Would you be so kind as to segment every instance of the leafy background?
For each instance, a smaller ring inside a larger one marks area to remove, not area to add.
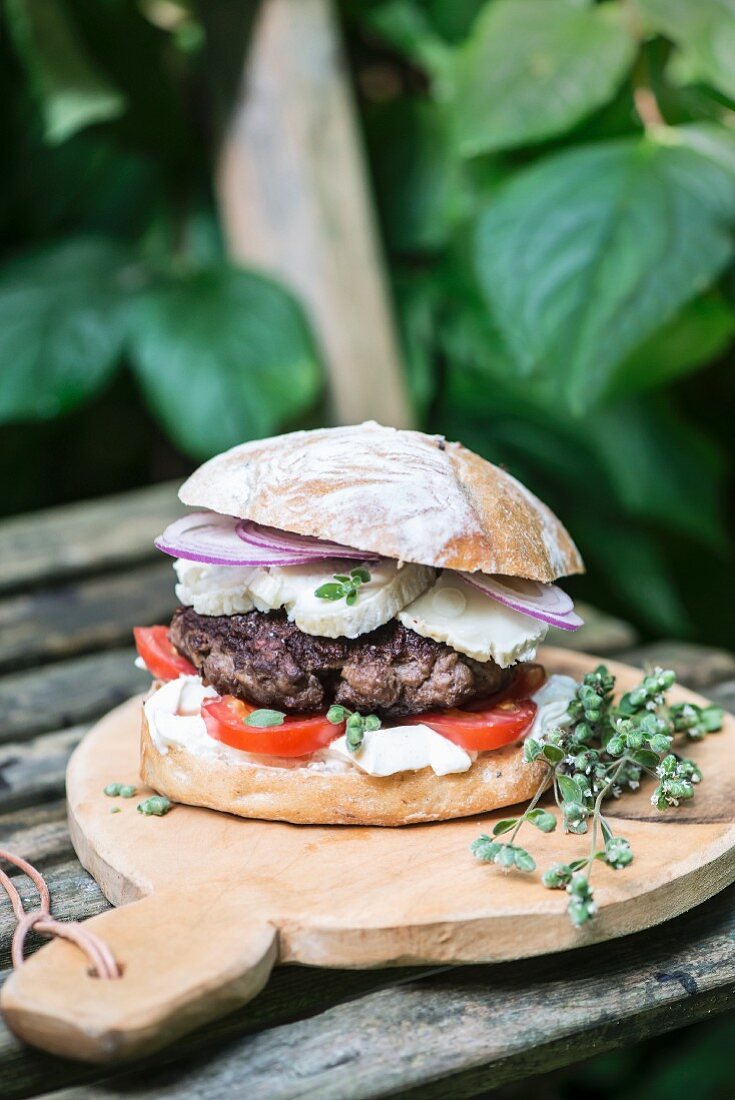
[[[728,0],[344,0],[340,10],[362,117],[415,406],[421,425],[454,436],[515,472],[563,515],[582,547],[590,572],[576,589],[652,635],[667,634],[726,645],[731,639],[733,579],[733,227],[735,223],[735,14]],[[242,439],[326,419],[323,372],[299,306],[276,284],[227,264],[210,183],[227,69],[253,15],[251,3],[234,29],[228,0],[193,6],[173,0],[6,0],[1,46],[2,139],[9,166],[0,188],[4,249],[0,273],[0,458],[13,469],[0,503],[8,514],[183,473],[191,463]]]
[[[418,421],[508,466],[561,514],[580,543],[590,571],[574,590],[635,623],[648,636],[670,635],[732,646],[735,561],[733,530],[734,438],[735,8],[730,0],[342,0],[339,8],[368,154]],[[13,513],[183,474],[196,461],[239,440],[328,419],[323,372],[300,307],[279,285],[227,263],[211,187],[217,132],[256,5],[218,0],[7,0],[0,13],[0,141],[7,154],[0,189],[0,461],[5,474],[0,511]],[[725,1019],[710,1029],[602,1059],[537,1086],[539,1096],[730,1096],[726,1051],[732,1023]]]

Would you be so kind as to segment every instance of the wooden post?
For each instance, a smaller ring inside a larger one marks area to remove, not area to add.
[[[330,0],[263,0],[253,31],[242,85],[222,142],[217,183],[224,227],[232,255],[245,264],[270,273],[292,289],[307,310],[328,371],[335,418],[344,424],[372,418],[393,426],[410,427],[412,419],[372,209],[352,95],[341,54],[337,24]]]

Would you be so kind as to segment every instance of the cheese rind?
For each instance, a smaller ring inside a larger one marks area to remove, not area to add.
[[[508,608],[487,596],[452,571],[444,571],[432,586],[396,616],[403,625],[421,635],[446,644],[469,657],[479,661],[493,660],[502,667],[507,667],[521,660],[533,659],[537,648],[546,635],[548,628],[546,624]]]

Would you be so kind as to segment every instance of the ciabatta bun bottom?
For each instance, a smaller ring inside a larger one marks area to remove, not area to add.
[[[342,773],[328,773],[302,767],[280,767],[202,757],[174,744],[162,755],[153,743],[143,715],[141,748],[141,776],[145,783],[175,802],[215,809],[248,818],[284,821],[299,824],[397,826],[476,815],[530,799],[544,776],[545,765],[524,763],[522,746],[510,745],[479,757],[467,772],[437,777],[430,768],[383,777],[372,777],[355,769]]]

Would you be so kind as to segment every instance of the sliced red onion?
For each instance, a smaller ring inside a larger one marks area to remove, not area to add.
[[[259,542],[245,537],[239,532],[245,521],[211,512],[194,512],[175,521],[154,541],[158,549],[175,557],[207,564],[260,567],[299,565],[329,558],[354,558],[362,560],[373,560],[375,556],[356,550],[263,527],[257,529]]]
[[[496,601],[518,612],[564,630],[575,630],[583,625],[583,620],[573,610],[573,600],[558,586],[520,578],[492,576],[481,573],[463,572],[459,574],[471,585]]]
[[[241,520],[236,527],[237,534],[244,543],[259,549],[271,550],[276,553],[291,553],[295,551],[308,557],[312,560],[323,560],[327,558],[340,558],[360,560],[377,560],[379,555],[308,536],[303,536],[256,524],[247,520]]]

